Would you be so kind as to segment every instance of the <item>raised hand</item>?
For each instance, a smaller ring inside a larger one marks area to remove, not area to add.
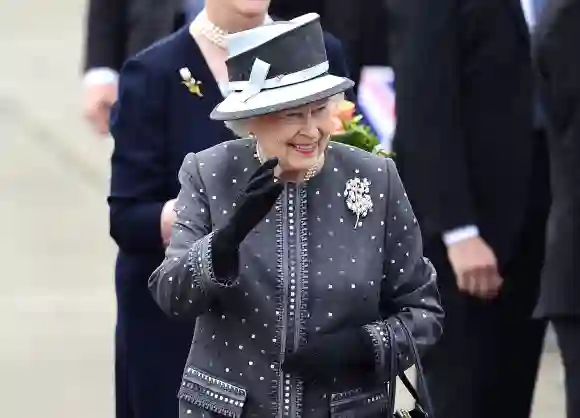
[[[238,200],[235,211],[229,221],[221,228],[215,232],[212,242],[212,252],[214,271],[217,276],[224,277],[236,275],[238,266],[238,249],[240,244],[256,225],[268,214],[284,187],[274,176],[274,170],[278,163],[278,158],[273,158],[264,163],[251,177]]]

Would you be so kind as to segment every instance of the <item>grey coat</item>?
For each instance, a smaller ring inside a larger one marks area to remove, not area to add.
[[[211,254],[212,231],[224,224],[234,209],[236,198],[258,166],[253,140],[238,140],[221,144],[196,154],[187,154],[179,175],[181,190],[176,205],[178,217],[164,263],[151,275],[150,288],[158,304],[170,317],[197,318],[195,333],[179,393],[181,417],[279,417],[304,418],[349,416],[366,417],[378,416],[385,403],[384,385],[379,377],[387,367],[390,350],[394,348],[409,367],[408,345],[398,319],[407,323],[420,351],[432,345],[441,334],[442,310],[436,285],[436,274],[430,262],[423,257],[420,231],[393,162],[345,145],[331,143],[321,172],[304,185],[288,184],[269,215],[253,230],[240,247],[240,273],[233,286],[224,287],[213,274]],[[305,385],[300,379],[280,372],[284,355],[307,343],[312,334],[337,330],[348,325],[363,326],[374,339],[376,368],[376,374],[344,375],[337,369],[334,382],[325,386],[316,383]],[[355,225],[357,216],[345,204],[345,183],[355,177],[369,179],[373,209]],[[396,341],[387,341],[381,331],[386,321],[395,325]]]

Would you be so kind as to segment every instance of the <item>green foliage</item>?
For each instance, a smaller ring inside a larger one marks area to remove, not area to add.
[[[331,139],[333,141],[356,147],[375,154],[385,156],[392,156],[392,154],[381,149],[378,137],[374,135],[370,128],[360,123],[362,119],[362,115],[358,115],[349,121],[343,122],[343,126],[344,132],[334,134]]]

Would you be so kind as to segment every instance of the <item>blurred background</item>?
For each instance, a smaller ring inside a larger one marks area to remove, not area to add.
[[[0,48],[3,57],[0,67],[0,210],[2,285],[0,295],[0,319],[2,334],[0,349],[0,385],[2,389],[0,417],[26,417],[40,412],[45,417],[75,417],[81,412],[84,417],[113,417],[113,336],[115,316],[113,277],[114,246],[108,236],[106,196],[108,187],[108,158],[113,141],[98,139],[87,125],[82,114],[81,63],[83,18],[85,6],[83,2],[3,0],[0,4]]]
[[[113,337],[115,318],[113,271],[115,248],[109,237],[106,198],[108,186],[108,160],[112,145],[111,138],[99,139],[82,117],[82,71],[81,60],[85,6],[84,2],[27,0],[2,0],[0,4],[0,41],[3,60],[0,66],[0,226],[3,238],[0,242],[3,287],[0,296],[0,318],[3,337],[0,346],[0,383],[3,393],[0,409],[0,417],[23,417],[40,412],[46,418],[73,418],[81,413],[84,418],[113,417]],[[564,416],[564,396],[559,354],[553,338],[549,333],[535,397],[534,418]],[[517,390],[516,376],[513,390]]]

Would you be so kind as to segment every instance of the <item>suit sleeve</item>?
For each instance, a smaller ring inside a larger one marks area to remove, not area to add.
[[[110,234],[122,251],[131,252],[163,249],[160,218],[164,202],[176,196],[166,196],[165,173],[166,104],[164,84],[138,57],[128,61],[121,72],[119,83],[119,97],[111,111],[111,133],[114,138],[114,148],[111,160],[111,188],[108,200],[110,211]]]
[[[186,156],[179,173],[181,188],[175,207],[177,215],[177,219],[173,226],[172,236],[163,262],[150,277],[149,287],[154,299],[168,316],[187,319],[196,317],[209,309],[217,294],[225,288],[235,287],[238,283],[238,277],[219,277],[214,271],[213,265],[212,244],[213,232],[211,228],[211,219],[209,201],[199,170],[199,166],[195,154],[191,153]]]
[[[442,323],[444,315],[436,282],[436,272],[430,261],[423,256],[422,240],[420,229],[393,161],[387,158],[387,171],[389,178],[388,204],[384,252],[385,258],[381,286],[380,311],[382,319],[364,327],[373,340],[375,359],[377,371],[380,375],[389,374],[390,358],[393,349],[398,357],[400,366],[406,369],[414,364],[411,346],[403,326],[407,328],[416,345],[418,352],[422,354],[439,339],[442,333]],[[393,328],[395,338],[393,342],[388,339],[387,325]]]
[[[554,128],[557,132],[562,133],[569,128],[578,129],[573,122],[580,112],[580,60],[575,52],[577,48],[576,42],[580,37],[580,0],[556,0],[547,5],[548,9],[544,14],[544,18],[535,32],[533,39],[534,62],[537,68],[540,87]],[[576,142],[570,142],[571,146]]]
[[[534,37],[534,56],[539,76],[539,83],[548,117],[550,130],[550,145],[553,149],[555,173],[560,173],[557,179],[566,179],[566,184],[560,182],[555,188],[555,193],[561,195],[563,190],[576,190],[575,195],[568,195],[566,199],[579,199],[580,193],[578,187],[571,186],[580,183],[580,115],[580,58],[577,52],[580,35],[580,0],[555,0],[548,5],[543,20],[536,31]],[[559,155],[566,161],[555,162],[555,155]]]
[[[397,0],[392,2],[391,14],[395,22],[395,36],[399,39],[392,54],[395,77],[397,120],[395,139],[395,152],[401,154],[399,164],[402,177],[426,231],[437,235],[467,225],[477,225],[477,219],[470,188],[464,134],[462,127],[460,92],[459,51],[457,29],[458,19],[455,0],[439,0],[426,7],[420,0]]]
[[[86,21],[84,69],[86,71],[93,68],[99,68],[104,67],[119,71],[125,58],[125,49],[127,33],[127,0],[89,0]]]

